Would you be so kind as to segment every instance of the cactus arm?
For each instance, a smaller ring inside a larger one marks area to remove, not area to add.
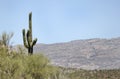
[[[34,39],[32,43],[32,47],[36,44],[37,40],[37,39],[38,38]]]
[[[28,48],[28,43],[27,45],[26,40],[25,29],[22,30],[23,36],[23,42],[25,47]]]
[[[30,31],[28,29],[27,34],[27,41],[29,48],[30,46]]]

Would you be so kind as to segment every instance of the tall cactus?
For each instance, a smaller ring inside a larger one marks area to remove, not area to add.
[[[32,55],[33,53],[33,47],[36,43],[37,42],[37,38],[33,40],[32,39],[32,13],[33,12],[29,13],[29,29],[28,29],[26,34],[25,29],[22,30],[23,36],[23,41],[24,45],[28,50],[28,54]]]

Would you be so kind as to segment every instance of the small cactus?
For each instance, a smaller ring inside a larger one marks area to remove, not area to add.
[[[29,13],[29,29],[28,29],[26,34],[25,29],[22,30],[23,36],[23,41],[24,45],[28,50],[28,54],[32,55],[33,53],[33,47],[36,43],[37,42],[37,38],[33,40],[32,39],[32,13],[33,12]]]

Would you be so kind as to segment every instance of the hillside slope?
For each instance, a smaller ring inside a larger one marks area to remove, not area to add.
[[[69,42],[63,43],[47,44],[38,44],[34,47],[35,51],[35,52],[39,52],[39,51],[49,57],[54,65],[57,65],[65,67],[79,68],[86,69],[91,69],[89,70],[96,69],[107,69],[120,68],[120,38],[104,39],[94,38],[96,39],[79,40],[77,40]]]

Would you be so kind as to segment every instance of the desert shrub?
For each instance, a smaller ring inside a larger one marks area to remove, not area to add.
[[[69,79],[120,79],[120,69],[113,69],[109,70],[72,70],[74,71],[67,74],[67,75]]]
[[[3,32],[0,36],[0,45],[2,45],[6,47],[10,46],[10,42],[12,37],[13,37],[14,33],[10,32],[12,33]]]
[[[20,53],[13,51],[9,53],[5,48],[1,48],[0,51],[0,79],[59,79],[59,75],[58,77],[59,72],[59,68],[51,65],[50,62],[44,55],[40,54],[29,55],[22,53]]]

